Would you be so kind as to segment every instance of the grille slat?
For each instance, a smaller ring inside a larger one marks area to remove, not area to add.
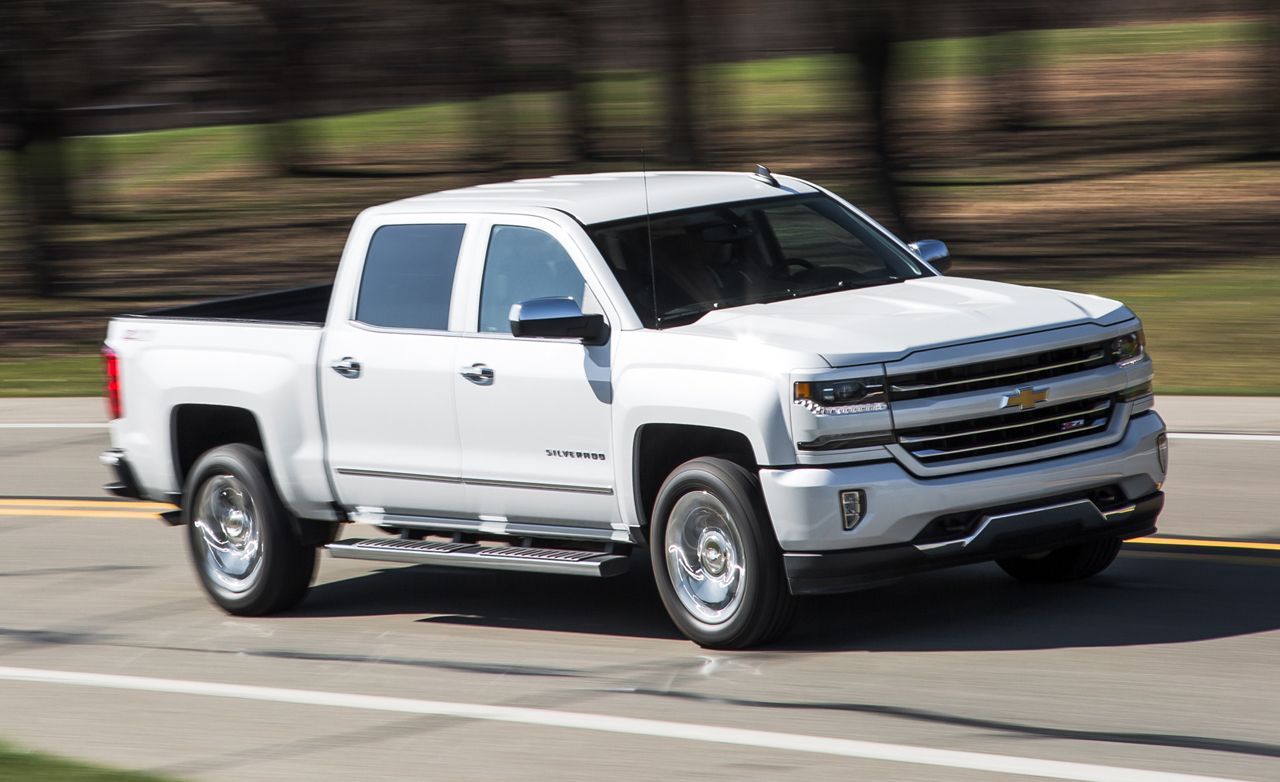
[[[1106,365],[1112,361],[1108,353],[1108,341],[1089,343],[1008,358],[960,365],[933,370],[893,375],[889,376],[891,400],[896,402],[1040,381]]]
[[[1040,418],[1034,421],[1017,422],[983,429],[975,429],[967,431],[967,435],[978,435],[1022,428],[1036,424],[1050,421],[1068,419],[1107,411],[1111,404],[1108,400],[1089,410],[1063,413],[1055,416]],[[911,445],[943,439],[953,436],[946,433],[926,436],[899,436],[899,442],[905,445]]]
[[[1044,446],[1093,434],[1108,427],[1115,408],[1110,397],[1098,397],[1046,406],[1035,410],[904,429],[898,433],[898,443],[920,461],[928,464]]]

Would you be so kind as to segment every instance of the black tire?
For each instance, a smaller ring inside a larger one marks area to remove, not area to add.
[[[998,560],[997,564],[1008,574],[1022,581],[1034,583],[1055,583],[1085,579],[1100,573],[1113,563],[1120,550],[1122,542],[1119,538],[1105,538],[1057,549],[1041,555],[1016,557]]]
[[[309,587],[316,568],[316,547],[299,541],[289,511],[283,506],[271,479],[263,452],[244,443],[220,446],[202,455],[188,474],[183,497],[190,556],[203,587],[215,603],[233,615],[258,616],[286,610],[300,603]]]
[[[680,631],[696,643],[707,648],[739,649],[764,643],[784,635],[794,617],[796,600],[789,592],[779,550],[754,472],[722,457],[702,457],[685,462],[670,474],[658,492],[651,528],[650,549],[656,583],[665,608]],[[675,539],[667,541],[668,531],[687,532],[700,528],[698,551],[712,552],[708,560],[700,560],[695,568],[705,578],[719,575],[738,585],[733,594],[741,594],[720,609],[702,602],[672,577],[668,552]],[[696,610],[710,613],[720,610],[723,616],[699,616]],[[712,519],[712,523],[699,526],[694,519]],[[722,566],[733,575],[710,572]]]

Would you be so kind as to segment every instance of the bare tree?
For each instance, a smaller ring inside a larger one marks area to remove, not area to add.
[[[1265,32],[1262,48],[1262,65],[1261,92],[1257,114],[1259,152],[1262,157],[1270,159],[1280,157],[1280,0],[1262,0],[1263,6],[1262,22]]]
[[[66,141],[70,133],[67,114],[84,82],[79,50],[73,43],[79,27],[76,3],[11,0],[8,17],[0,32],[0,105],[3,105],[18,194],[17,202],[24,222],[24,248],[20,253],[34,294],[41,296],[54,296],[66,250],[59,237],[62,226],[73,217],[72,179]]]
[[[1016,132],[1033,128],[1039,119],[1036,104],[1036,84],[1033,72],[1037,57],[1033,39],[1041,22],[1036,4],[1027,0],[987,0],[972,7],[981,15],[978,25],[987,32],[984,43],[988,112],[992,125],[999,129]]]
[[[451,25],[456,36],[461,60],[459,70],[465,94],[470,103],[472,145],[471,157],[473,162],[487,168],[502,169],[507,165],[512,143],[511,118],[501,100],[511,89],[504,20],[509,10],[502,0],[452,0],[450,7]]]
[[[600,158],[598,132],[595,113],[594,87],[591,68],[594,63],[595,26],[592,5],[574,0],[560,0],[556,12],[565,32],[565,57],[561,67],[570,152],[576,161],[594,161]]]
[[[667,158],[676,165],[693,165],[702,161],[703,154],[698,133],[693,91],[694,45],[693,19],[689,0],[661,0],[657,5],[661,30],[661,75],[666,113]]]
[[[241,66],[237,80],[258,115],[266,157],[281,174],[303,174],[313,159],[312,144],[300,122],[306,114],[306,100],[315,92],[318,25],[313,18],[318,4],[309,4],[300,0],[257,0],[256,5],[267,26],[257,34],[248,33],[244,46],[246,57]]]
[[[865,100],[863,105],[851,100],[857,119],[863,119],[863,108],[867,109],[872,127],[873,174],[877,187],[900,232],[911,235],[913,229],[904,195],[895,175],[892,110],[890,99],[890,79],[896,47],[901,31],[901,4],[890,0],[864,0],[835,18],[839,39],[836,48],[850,58],[849,69]]]

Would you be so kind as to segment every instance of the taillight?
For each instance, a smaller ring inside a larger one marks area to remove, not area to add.
[[[112,420],[122,418],[123,414],[120,385],[119,357],[112,349],[104,345],[102,349],[106,376],[105,392],[109,415]]]

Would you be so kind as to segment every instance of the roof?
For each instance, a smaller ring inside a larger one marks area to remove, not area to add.
[[[712,204],[771,197],[787,194],[816,193],[814,187],[792,177],[777,176],[778,186],[774,186],[751,174],[710,172],[620,172],[582,175],[566,175],[481,185],[437,192],[385,204],[387,211],[402,211],[406,208],[457,209],[461,211],[508,210],[513,208],[544,207],[566,212],[586,225]]]

